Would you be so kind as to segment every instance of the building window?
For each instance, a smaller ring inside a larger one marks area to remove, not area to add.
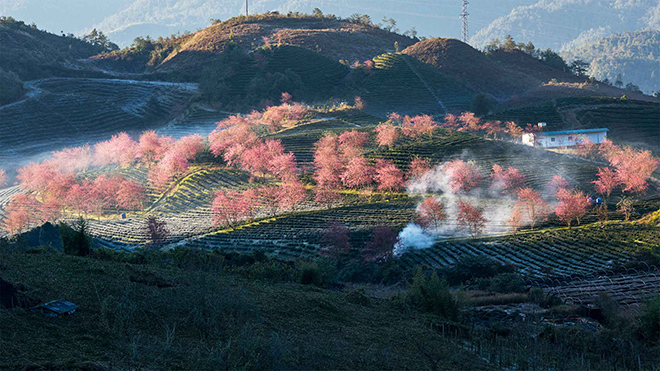
[[[551,137],[551,142],[555,142],[555,137]]]

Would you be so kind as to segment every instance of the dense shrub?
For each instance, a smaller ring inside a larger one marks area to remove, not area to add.
[[[412,285],[409,287],[405,297],[407,303],[416,308],[439,315],[450,320],[456,320],[459,313],[459,304],[452,294],[446,280],[441,280],[437,273],[433,272],[429,278],[419,267],[415,274]]]
[[[70,226],[64,223],[59,225],[64,253],[69,255],[84,256],[90,255],[91,251],[91,238],[88,229],[87,223],[82,217]]]

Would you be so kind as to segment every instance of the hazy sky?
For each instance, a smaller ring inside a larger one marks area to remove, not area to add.
[[[398,22],[398,27],[403,31],[415,26],[421,35],[432,36],[459,37],[461,26],[459,17],[462,0],[292,0],[270,1],[250,0],[255,11],[283,8],[308,12],[317,5],[326,13],[332,13],[345,17],[353,13],[365,13],[371,15],[374,21],[379,22],[383,16],[394,17]],[[174,0],[0,0],[0,14],[9,15],[29,23],[35,22],[38,27],[55,33],[64,32],[78,34],[85,32],[134,3],[141,3],[155,6],[171,4]],[[507,15],[515,6],[532,4],[539,0],[470,0],[470,21],[471,35],[486,26],[497,17]],[[225,18],[232,14],[237,14],[244,9],[244,0],[218,0],[216,4],[221,4]],[[192,4],[210,1],[188,0]],[[214,14],[209,14],[207,18],[212,18]],[[198,24],[201,28],[207,24]]]

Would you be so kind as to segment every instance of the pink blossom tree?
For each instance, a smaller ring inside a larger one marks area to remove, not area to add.
[[[349,160],[344,169],[340,177],[343,185],[346,187],[355,189],[367,186],[372,183],[373,179],[374,170],[367,160],[367,159],[362,156],[356,156]]]
[[[161,160],[169,148],[174,143],[174,139],[170,137],[160,137],[155,131],[151,130],[143,132],[139,138],[138,145],[138,155],[144,163],[149,163]]]
[[[139,154],[138,145],[135,141],[133,141],[127,133],[122,132],[112,136],[111,140],[97,143],[94,147],[94,165],[103,166],[105,165],[116,164],[123,166],[129,165],[135,161]]]
[[[609,198],[612,192],[620,183],[620,181],[617,175],[612,169],[608,168],[599,168],[598,171],[596,180],[591,182],[594,184],[596,192],[604,196],[605,196],[605,205],[609,200]]]
[[[637,150],[629,146],[618,151],[610,157],[609,161],[611,165],[615,167],[615,171],[618,179],[623,186],[623,191],[628,192],[642,194],[648,187],[647,181],[660,164],[660,160],[653,157],[650,151]]]
[[[394,247],[399,240],[398,233],[388,226],[378,226],[373,229],[371,240],[366,243],[363,254],[363,257],[366,262],[381,262],[389,260],[393,256]]]
[[[416,156],[411,162],[409,166],[409,170],[407,174],[407,178],[410,179],[419,178],[432,169],[432,167],[429,161]]]
[[[79,147],[67,148],[53,153],[53,157],[51,161],[55,166],[53,167],[61,172],[72,172],[84,170],[90,167],[93,162],[94,156],[91,147],[88,145],[84,145]]]
[[[467,131],[475,133],[482,129],[481,124],[481,120],[472,112],[463,112],[458,118],[461,123],[461,127],[457,131]]]
[[[257,201],[256,197],[245,197],[240,193],[236,191],[217,191],[212,206],[212,219],[215,225],[233,228],[242,220],[250,216],[258,207]]]
[[[530,188],[523,188],[517,191],[518,199],[515,204],[514,209],[519,211],[524,218],[529,222],[531,229],[533,229],[538,222],[546,218],[549,213],[549,206],[542,197],[540,193]]]
[[[445,115],[443,124],[441,126],[442,128],[446,128],[456,130],[460,128],[461,124],[459,118],[453,114],[449,113]]]
[[[396,165],[390,161],[380,159],[376,159],[376,173],[374,178],[378,186],[378,191],[392,192],[401,190],[404,184],[403,173]]]
[[[456,159],[444,164],[444,169],[445,173],[449,178],[449,185],[452,192],[456,193],[463,192],[468,192],[480,185],[482,177],[479,167],[473,163],[469,163],[459,159]]]
[[[547,186],[549,193],[556,196],[559,191],[565,189],[567,189],[569,185],[567,181],[562,177],[558,175],[554,175],[552,179],[547,185]]]
[[[458,220],[457,219],[459,228],[467,228],[472,237],[475,237],[482,233],[485,227],[487,220],[483,216],[483,209],[477,207],[466,201],[458,201],[457,203],[459,207]]]
[[[576,220],[578,225],[580,224],[580,220],[587,212],[589,204],[587,196],[581,190],[573,190],[563,189],[558,192],[557,196],[559,201],[555,208],[555,213],[560,220],[566,223],[569,228],[570,228],[573,221]]]
[[[511,167],[505,170],[499,164],[494,164],[492,168],[491,176],[491,188],[506,193],[514,193],[519,189],[524,187],[526,177],[518,169]]]
[[[443,204],[434,196],[428,196],[417,208],[417,223],[427,229],[432,229],[437,230],[442,222],[446,219],[446,213]]]
[[[118,188],[116,196],[118,207],[129,210],[137,210],[142,209],[147,197],[145,193],[145,189],[138,182],[130,180],[126,180],[121,182]]]
[[[386,146],[389,147],[393,146],[395,142],[400,138],[399,128],[389,123],[385,123],[380,125],[374,130],[376,134],[376,141],[378,146],[382,147]]]

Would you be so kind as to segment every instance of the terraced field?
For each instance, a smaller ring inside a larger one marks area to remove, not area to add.
[[[563,278],[588,275],[608,270],[617,262],[626,262],[631,254],[640,249],[647,249],[660,245],[660,229],[655,227],[637,226],[626,224],[610,224],[603,228],[596,226],[525,233],[515,238],[510,237],[486,238],[475,240],[440,241],[429,249],[409,251],[402,258],[410,268],[419,264],[437,267],[450,266],[466,256],[485,255],[503,263],[510,263],[517,267],[519,271],[531,278],[550,277]]]
[[[396,228],[402,228],[413,218],[416,203],[407,197],[403,197],[385,202],[377,202],[337,207],[332,209],[300,212],[259,221],[242,227],[232,231],[222,231],[191,239],[181,243],[186,245],[200,248],[215,249],[245,253],[251,253],[259,250],[284,259],[309,258],[319,258],[320,239],[330,222],[335,221],[346,225],[352,233],[352,244],[361,245],[370,237],[369,233],[375,226],[386,225]]]
[[[569,282],[556,282],[556,286],[552,286],[553,282],[547,279],[540,282],[539,286],[543,287],[547,296],[556,296],[566,303],[586,305],[593,304],[598,297],[600,293],[606,293],[613,300],[625,305],[637,305],[660,292],[660,270],[656,267],[649,267],[649,271],[641,272],[634,269],[628,271],[624,274],[617,274],[597,276],[586,279]]]
[[[6,170],[14,163],[24,162],[27,157],[63,148],[106,139],[120,131],[126,131],[134,133],[163,125],[182,113],[189,100],[196,92],[196,84],[184,84],[123,80],[63,78],[51,78],[28,82],[26,86],[32,90],[25,100],[0,107],[0,162]]]

